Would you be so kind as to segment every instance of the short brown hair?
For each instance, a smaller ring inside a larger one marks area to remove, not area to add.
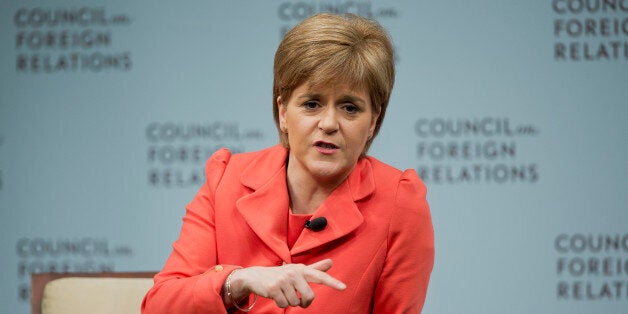
[[[276,52],[274,62],[273,105],[273,114],[282,145],[288,147],[287,135],[280,130],[277,100],[278,96],[287,101],[294,89],[306,81],[310,81],[314,85],[331,83],[336,80],[348,82],[352,87],[365,88],[370,97],[373,113],[380,113],[372,136],[366,143],[363,154],[365,154],[379,130],[384,117],[394,82],[395,76],[393,47],[389,36],[380,24],[375,21],[352,14],[339,15],[326,13],[310,16],[286,33]]]

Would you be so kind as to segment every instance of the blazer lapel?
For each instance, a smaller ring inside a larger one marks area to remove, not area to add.
[[[306,229],[305,228],[295,243],[290,253],[295,255],[328,243],[344,236],[352,232],[362,224],[364,219],[356,202],[367,197],[372,194],[375,188],[373,176],[370,162],[365,158],[361,158],[349,177],[333,192],[317,210],[314,214],[312,218],[325,217],[328,223],[324,230],[317,232]]]
[[[262,154],[250,163],[242,172],[240,180],[243,185],[250,188],[254,191],[236,201],[236,207],[251,228],[260,239],[284,261],[291,261],[291,255],[295,255],[325,244],[340,238],[350,233],[356,229],[363,223],[364,219],[356,202],[369,196],[376,190],[370,161],[366,158],[361,158],[350,175],[325,201],[314,213],[313,218],[320,217],[325,217],[328,223],[325,229],[317,233],[305,228],[290,251],[286,243],[287,231],[287,216],[289,208],[289,197],[286,182],[286,174],[285,161],[288,153],[286,149],[280,146],[275,146],[266,154]]]
[[[269,154],[263,154],[249,164],[242,173],[240,179],[242,184],[254,190],[254,192],[243,197],[236,201],[236,207],[251,228],[260,239],[284,261],[290,261],[290,254],[286,243],[287,227],[287,216],[289,205],[289,198],[286,183],[285,159],[287,155],[286,150],[280,146],[271,149]]]

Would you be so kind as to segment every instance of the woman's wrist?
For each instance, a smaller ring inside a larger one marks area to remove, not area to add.
[[[223,297],[226,306],[230,307],[232,306],[236,308],[241,311],[247,312],[251,310],[254,306],[257,299],[257,294],[253,301],[250,305],[241,305],[242,301],[248,297],[251,292],[247,291],[244,287],[242,277],[239,275],[242,275],[241,268],[237,268],[232,271],[227,277],[223,286]]]

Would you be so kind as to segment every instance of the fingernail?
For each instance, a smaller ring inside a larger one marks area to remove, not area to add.
[[[341,283],[338,285],[339,289],[343,289],[342,290],[346,289],[346,285],[343,283]]]

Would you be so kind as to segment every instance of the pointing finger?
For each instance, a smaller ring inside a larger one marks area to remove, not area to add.
[[[328,286],[337,290],[342,290],[346,289],[346,285],[342,282],[335,278],[331,276],[325,272],[314,269],[310,271],[305,273],[305,278],[308,282],[313,283],[322,284]]]
[[[331,268],[333,264],[332,260],[330,259],[325,259],[311,264],[306,267],[311,268],[319,270],[325,272]]]

